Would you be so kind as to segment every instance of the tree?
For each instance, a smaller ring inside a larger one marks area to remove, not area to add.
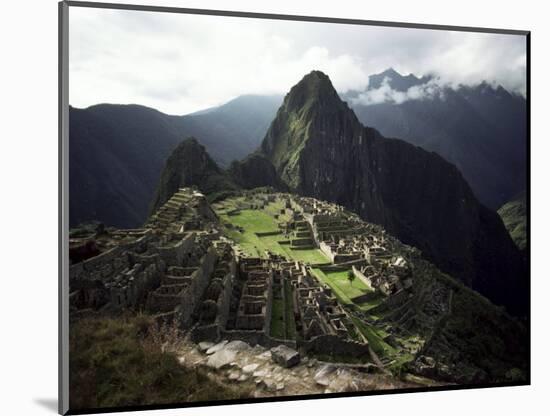
[[[348,280],[350,281],[350,285],[352,285],[354,280],[355,280],[356,277],[353,271],[354,270],[349,270],[348,273]]]

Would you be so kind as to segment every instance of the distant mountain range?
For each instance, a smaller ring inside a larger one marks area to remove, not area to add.
[[[84,109],[70,108],[69,116],[70,132],[69,144],[70,160],[70,226],[96,219],[106,224],[121,227],[139,227],[146,219],[162,169],[170,153],[185,138],[191,136],[200,137],[200,142],[205,145],[213,159],[221,166],[227,166],[233,160],[243,158],[259,145],[283,97],[257,96],[240,96],[222,106],[186,116],[174,116],[165,114],[153,109],[137,105],[100,104]]]
[[[429,76],[418,78],[413,75],[403,76],[390,69],[380,74],[371,76],[367,90],[350,92],[344,95],[343,99],[348,101],[362,124],[374,127],[387,137],[396,137],[437,153],[458,167],[482,203],[495,210],[526,188],[527,110],[525,97],[510,93],[500,86],[495,87],[485,82],[473,87],[462,86],[455,88],[441,86]]]
[[[84,109],[70,108],[71,201],[70,206],[70,225],[97,219],[109,225],[128,227],[139,226],[145,221],[164,162],[172,150],[186,137],[195,136],[219,166],[227,168],[233,160],[240,160],[258,148],[282,101],[283,96],[265,96],[243,95],[223,105],[184,116],[173,116],[139,105],[100,104]],[[341,96],[354,111],[362,124],[374,127],[387,137],[396,137],[435,152],[457,166],[482,203],[495,210],[526,188],[526,104],[524,98],[484,83],[474,87],[435,87],[431,77],[403,76],[390,69],[370,77],[368,87],[363,91],[352,91]],[[241,167],[241,181],[257,180],[246,176]],[[405,93],[406,101],[391,101],[393,95],[402,100]],[[365,103],[370,97],[377,97],[378,101]]]
[[[384,138],[377,130],[363,126],[347,103],[341,100],[328,77],[320,71],[313,71],[292,88],[285,98],[266,134],[260,149],[241,161],[233,163],[227,171],[222,171],[209,159],[205,149],[191,138],[181,148],[196,150],[182,157],[171,156],[162,175],[167,180],[161,181],[157,195],[168,195],[172,189],[193,184],[190,178],[196,174],[201,180],[195,184],[200,188],[206,184],[213,190],[268,186],[340,204],[357,213],[366,220],[380,225],[404,242],[418,247],[426,257],[440,268],[491,299],[517,313],[525,312],[527,304],[525,266],[523,259],[497,214],[480,204],[457,168],[438,155],[400,140]],[[197,159],[208,161],[191,173],[188,167]],[[211,178],[222,178],[217,186],[212,185]],[[165,189],[169,181],[171,189]]]

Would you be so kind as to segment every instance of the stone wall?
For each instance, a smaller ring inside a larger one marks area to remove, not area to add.
[[[356,275],[354,276],[363,282],[366,286],[372,289],[372,283],[370,279],[361,272],[354,264],[352,267],[353,274]]]
[[[142,271],[138,271],[132,276],[132,280],[126,285],[122,287],[110,287],[110,300],[112,304],[123,308],[130,307],[135,307],[139,304],[143,303],[145,294],[147,293],[155,287],[159,285],[160,281],[160,274],[155,262],[148,266],[144,267]]]
[[[218,257],[215,248],[211,246],[201,260],[200,265],[196,271],[192,275],[192,281],[181,297],[179,309],[181,320],[181,325],[184,327],[188,327],[191,323],[191,316],[203,297],[204,292],[208,285]]]
[[[342,339],[336,335],[331,335],[328,334],[315,337],[308,341],[301,341],[297,345],[307,353],[313,353],[334,356],[344,356],[356,358],[363,358],[369,354],[369,349],[368,344],[349,340]]]
[[[218,305],[218,314],[216,318],[216,325],[222,329],[226,327],[228,318],[232,291],[233,284],[233,280],[235,277],[234,273],[229,272],[223,279],[223,290],[218,300],[217,307]]]
[[[191,332],[191,339],[195,342],[208,341],[213,342],[217,342],[220,338],[220,328],[215,322],[214,324],[199,326],[193,328]]]
[[[181,241],[171,246],[157,247],[152,250],[156,251],[160,255],[162,259],[166,262],[167,266],[181,266],[189,253],[193,250],[195,243],[195,233],[190,233],[183,237]]]
[[[114,304],[123,307],[136,305],[141,302],[145,291],[149,290],[158,283],[159,273],[163,271],[164,263],[156,256],[147,256],[134,253],[136,251],[145,252],[148,244],[152,237],[149,232],[138,239],[130,243],[120,245],[87,260],[70,266],[69,273],[70,292],[81,291],[80,295],[73,295],[80,307],[99,307],[110,301],[114,301]],[[117,285],[117,276],[126,283]]]
[[[335,254],[332,251],[330,247],[326,242],[322,241],[319,244],[319,248],[323,254],[325,254],[326,257],[330,259],[331,262],[335,262],[334,261]]]

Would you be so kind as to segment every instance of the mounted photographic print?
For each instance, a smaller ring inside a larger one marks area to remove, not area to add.
[[[60,2],[60,413],[84,413],[411,392],[480,387],[530,384],[529,101],[529,32],[293,16],[77,2]]]

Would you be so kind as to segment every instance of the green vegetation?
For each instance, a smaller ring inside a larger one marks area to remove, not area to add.
[[[377,355],[381,356],[385,356],[395,354],[396,350],[387,343],[383,341],[383,338],[386,334],[382,331],[369,325],[356,317],[350,316],[353,322],[361,333],[366,337],[368,341],[370,346]]]
[[[304,262],[312,264],[319,264],[326,263],[329,261],[319,249],[293,249],[289,247],[283,246],[283,250],[286,252],[287,256],[295,260]]]
[[[222,215],[222,218],[236,226],[239,226],[243,228],[248,232],[256,233],[275,232],[279,231],[278,225],[273,216],[270,215],[262,210],[256,210],[246,209],[241,211],[235,215]]]
[[[313,271],[314,275],[324,283],[330,286],[339,300],[345,304],[352,304],[352,298],[363,295],[372,291],[359,279],[350,280],[348,277],[348,271],[324,272],[320,269],[315,268]]]
[[[293,289],[289,281],[285,279],[284,282],[285,299],[286,303],[285,308],[286,330],[286,335],[287,339],[296,339],[296,329],[293,310],[294,303],[293,300]]]
[[[373,293],[373,297],[369,297],[369,300],[357,304],[360,310],[364,312],[370,311],[370,310],[375,308],[381,304],[382,304],[385,298],[384,295],[383,295],[379,293],[375,294]],[[375,320],[379,319],[379,316],[374,315],[370,315],[370,318]]]
[[[272,306],[271,319],[271,328],[270,332],[271,336],[281,339],[296,339],[296,329],[293,311],[293,289],[290,283],[286,280],[284,280],[283,291],[284,289],[284,300],[279,294],[280,292],[274,295]]]
[[[271,319],[270,328],[270,335],[275,338],[284,339],[285,337],[284,317],[285,309],[284,303],[282,298],[273,297]]]
[[[233,200],[228,200],[221,204],[214,206],[224,222],[232,224],[233,227],[242,227],[243,233],[233,228],[227,228],[226,231],[227,236],[233,239],[248,255],[264,257],[264,252],[267,251],[283,256],[289,259],[300,261],[312,264],[320,264],[329,262],[326,257],[318,248],[302,249],[291,248],[289,244],[281,244],[280,242],[290,243],[283,233],[279,233],[278,221],[273,216],[279,214],[284,205],[280,202],[270,203],[264,210],[254,210],[248,209],[240,210],[236,215],[227,215],[227,212],[238,208],[238,203]],[[271,235],[266,235],[258,236],[257,233],[278,233]],[[285,216],[281,216],[281,221],[285,220]]]
[[[497,212],[501,217],[506,228],[514,241],[520,250],[524,250],[526,247],[527,234],[526,215],[526,196],[524,192],[515,199],[502,206]]]
[[[204,401],[250,397],[250,392],[221,384],[212,380],[198,368],[187,368],[180,365],[175,355],[161,350],[162,343],[166,345],[171,330],[166,330],[166,334],[153,327],[151,318],[144,316],[119,318],[88,318],[71,323],[70,340],[70,406],[72,410],[102,407],[173,403],[192,401]]]
[[[524,380],[528,370],[528,342],[528,331],[521,321],[506,314],[503,308],[495,307],[488,301],[469,288],[463,287],[453,291],[452,304],[452,313],[442,324],[429,349],[437,351],[439,342],[444,344],[450,343],[458,348],[463,354],[463,363],[472,363],[475,367],[483,369],[492,380],[510,381],[509,369],[514,369],[515,373],[520,375],[519,379]],[[464,373],[468,372],[468,368],[464,367]],[[441,359],[447,358],[440,355]]]

